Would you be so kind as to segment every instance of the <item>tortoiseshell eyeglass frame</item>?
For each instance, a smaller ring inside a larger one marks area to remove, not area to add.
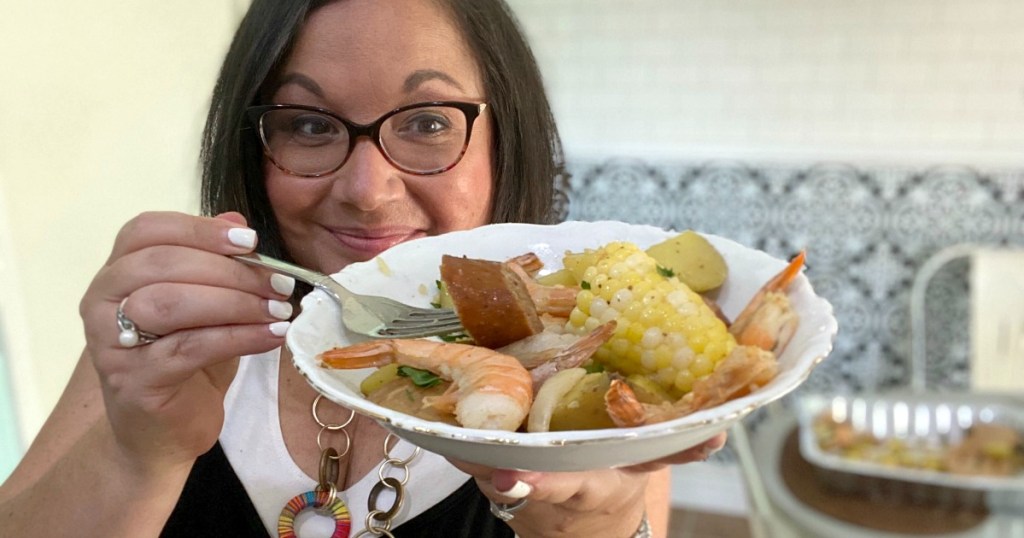
[[[475,120],[487,109],[487,103],[477,103],[457,101],[431,101],[412,104],[393,109],[369,124],[358,124],[350,121],[327,109],[313,106],[290,104],[273,104],[252,106],[246,109],[246,114],[258,133],[265,155],[275,166],[286,173],[302,177],[322,177],[336,172],[347,162],[353,151],[358,138],[364,136],[370,139],[389,163],[397,169],[410,174],[425,176],[441,174],[455,167],[462,159],[469,145]],[[410,169],[395,161],[382,144],[380,133],[381,126],[390,118],[397,114],[418,108],[445,107],[459,109],[466,117],[466,132],[461,151],[451,164],[437,169],[422,171]],[[303,173],[288,168],[276,160],[272,152],[263,127],[263,119],[267,113],[276,110],[302,110],[314,112],[333,118],[346,127],[349,137],[349,143],[344,158],[334,168],[314,173]]]

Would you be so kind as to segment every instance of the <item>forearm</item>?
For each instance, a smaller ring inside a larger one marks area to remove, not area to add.
[[[168,516],[173,509],[188,475],[191,466],[142,470],[125,457],[115,442],[107,420],[100,420],[60,459],[36,482],[0,504],[0,536],[155,536],[159,534]]]
[[[649,522],[653,538],[666,538],[668,534],[671,506],[671,482],[670,467],[653,472],[649,476],[648,483],[645,493],[645,501]]]

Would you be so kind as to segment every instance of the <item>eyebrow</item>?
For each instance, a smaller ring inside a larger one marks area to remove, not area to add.
[[[466,90],[451,76],[441,71],[429,69],[422,69],[414,72],[407,77],[403,84],[402,90],[406,93],[411,93],[424,83],[431,80],[440,80],[449,84],[462,91]],[[280,88],[288,84],[295,84],[305,89],[311,93],[324,99],[325,93],[317,83],[307,76],[297,73],[291,73],[284,76],[276,86],[276,88]]]
[[[311,93],[321,98],[326,97],[320,86],[315,81],[304,75],[296,73],[291,73],[284,76],[277,85],[277,89],[289,84],[295,84],[305,89]]]
[[[449,75],[440,71],[429,69],[422,69],[414,72],[407,77],[403,85],[403,91],[408,94],[413,92],[422,84],[430,80],[441,80],[453,86],[461,91],[465,91],[461,85],[453,78]]]

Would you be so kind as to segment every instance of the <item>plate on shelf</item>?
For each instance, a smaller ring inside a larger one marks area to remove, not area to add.
[[[895,392],[882,394],[842,395],[803,395],[798,402],[801,454],[810,462],[822,468],[849,473],[953,488],[987,490],[1012,489],[1024,491],[1024,464],[1010,465],[1021,457],[1003,434],[1016,434],[1018,440],[1024,438],[1024,410],[1019,401],[999,396],[970,393],[930,393]],[[987,428],[990,439],[980,442],[977,437],[966,444],[974,427]],[[1006,467],[994,468],[994,462],[1006,463]],[[992,474],[1001,469],[1009,470],[1009,474]]]
[[[315,389],[333,401],[377,420],[387,429],[424,449],[452,458],[495,467],[545,471],[573,471],[626,465],[649,461],[684,450],[713,437],[754,410],[793,391],[831,351],[837,328],[831,305],[816,294],[807,278],[801,273],[789,288],[790,299],[801,320],[798,331],[779,358],[779,372],[771,382],[749,395],[671,421],[631,428],[528,433],[470,429],[413,417],[372,403],[361,395],[358,384],[374,369],[334,370],[319,367],[317,354],[366,339],[343,329],[339,307],[319,290],[302,299],[302,310],[293,323],[286,338],[295,366]],[[532,251],[545,263],[544,273],[560,269],[563,252],[599,247],[611,241],[630,241],[644,248],[673,236],[677,233],[650,226],[608,221],[604,222],[568,222],[556,225],[498,224],[402,243],[366,262],[352,264],[332,276],[356,293],[382,295],[405,303],[427,307],[433,299],[442,254],[500,260]],[[729,277],[715,295],[720,308],[732,320],[761,286],[786,265],[785,261],[721,237],[704,234],[728,262]]]

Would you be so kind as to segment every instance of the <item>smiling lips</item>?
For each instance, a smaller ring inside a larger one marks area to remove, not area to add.
[[[428,235],[422,229],[414,228],[384,228],[374,229],[352,228],[331,229],[326,230],[345,247],[359,258],[364,259],[369,259],[397,244]]]

